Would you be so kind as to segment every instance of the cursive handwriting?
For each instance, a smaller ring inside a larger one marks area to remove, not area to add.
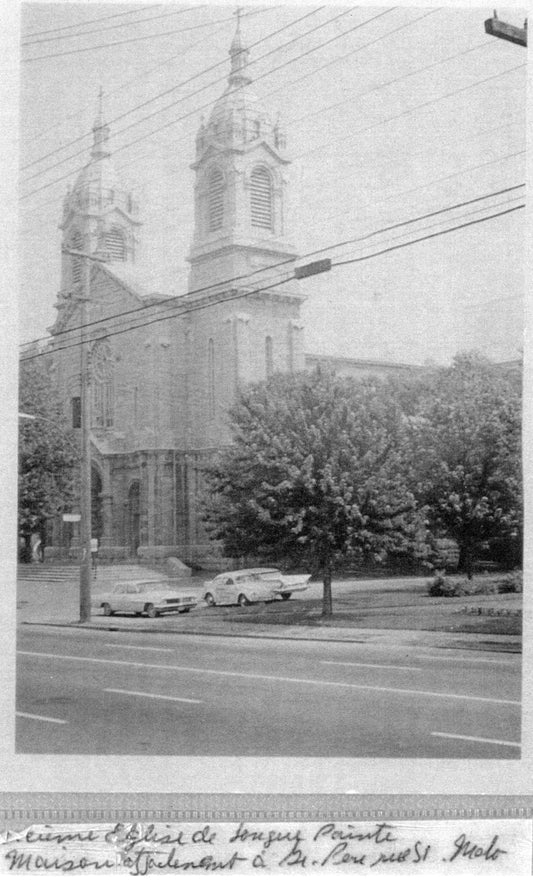
[[[481,858],[488,861],[496,861],[500,855],[508,854],[507,851],[497,846],[499,835],[494,835],[490,843],[486,848],[467,839],[466,833],[462,833],[454,842],[455,850],[448,859],[452,862],[458,858],[472,860]]]
[[[123,859],[122,864],[135,875],[147,875],[153,870],[190,871],[201,870],[205,872],[228,871],[233,871],[240,862],[245,862],[249,859],[234,852],[230,857],[217,859],[214,855],[207,855],[199,859],[181,859],[176,856],[176,849],[172,848],[166,856],[145,850],[141,850]]]

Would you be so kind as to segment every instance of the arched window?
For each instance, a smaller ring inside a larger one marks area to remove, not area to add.
[[[92,393],[91,416],[91,426],[99,428],[109,428],[113,426],[114,418],[114,369],[110,346],[105,340],[96,343],[91,352],[91,389]]]
[[[272,229],[272,186],[270,174],[265,167],[257,167],[252,171],[251,178],[251,220],[253,226],[269,229]]]
[[[224,212],[224,177],[222,171],[215,167],[209,174],[208,183],[208,223],[209,231],[215,231],[221,228],[223,224]]]
[[[214,348],[214,342],[212,338],[208,342],[208,399],[207,397],[209,418],[214,418],[215,414],[215,371]]]
[[[76,285],[80,284],[82,280],[83,262],[83,258],[79,256],[72,256],[72,280],[75,286]],[[70,240],[70,249],[73,250],[82,251],[83,247],[83,242],[81,234],[79,231],[75,230],[72,234]]]
[[[109,255],[110,261],[125,261],[126,257],[126,253],[124,233],[120,228],[113,226],[106,234],[106,251]]]
[[[266,378],[270,377],[274,371],[273,354],[273,341],[271,336],[267,336],[265,340],[265,360]]]

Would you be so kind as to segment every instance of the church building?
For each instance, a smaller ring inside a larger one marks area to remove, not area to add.
[[[134,558],[158,563],[173,555],[190,565],[213,566],[220,561],[204,531],[199,513],[203,467],[217,449],[232,442],[226,416],[240,386],[278,372],[291,372],[318,365],[322,357],[305,354],[300,309],[305,296],[293,276],[297,254],[288,230],[289,166],[285,134],[278,118],[269,117],[252,92],[247,53],[238,27],[230,49],[230,71],[227,86],[197,133],[195,157],[195,224],[189,256],[190,269],[188,293],[176,295],[157,283],[157,268],[146,273],[137,261],[143,222],[134,196],[122,187],[113,169],[101,101],[93,129],[93,144],[89,161],[63,200],[61,285],[52,333],[52,370],[74,426],[79,426],[81,388],[80,337],[88,343],[91,422],[93,534],[99,540],[101,559],[110,561]],[[76,553],[78,526],[57,521],[51,531],[51,556],[60,548]],[[340,370],[346,373],[383,372],[384,366],[345,361]],[[83,299],[88,325],[80,331]]]

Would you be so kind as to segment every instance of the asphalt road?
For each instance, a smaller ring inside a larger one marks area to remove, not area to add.
[[[520,657],[512,654],[361,645],[332,642],[210,637],[136,635],[50,627],[22,627],[19,635],[16,752],[28,754],[183,755],[474,758],[520,758]]]

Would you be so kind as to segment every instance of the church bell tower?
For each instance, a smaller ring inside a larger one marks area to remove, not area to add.
[[[191,266],[189,286],[191,292],[215,282],[231,280],[288,259],[285,270],[292,270],[291,262],[296,256],[288,231],[288,194],[286,140],[279,118],[272,119],[252,91],[248,65],[249,50],[243,44],[239,16],[236,32],[229,51],[231,67],[226,89],[214,106],[207,122],[202,120],[196,139],[196,158],[191,168],[196,172],[195,191],[195,229],[189,259]]]
[[[100,257],[108,262],[129,263],[135,261],[137,249],[137,231],[141,224],[138,205],[131,192],[125,189],[119,181],[113,166],[108,143],[110,131],[103,117],[103,94],[100,88],[96,118],[92,127],[93,139],[89,162],[82,169],[72,189],[68,191],[63,203],[63,216],[59,227],[63,231],[62,242],[63,249],[60,298],[81,294],[83,259],[65,251],[79,251]]]

